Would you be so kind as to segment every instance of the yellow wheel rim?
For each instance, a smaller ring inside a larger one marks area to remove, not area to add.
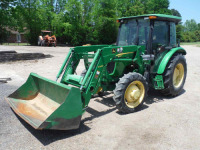
[[[173,83],[174,87],[179,88],[181,85],[183,81],[184,77],[184,68],[182,64],[180,63],[178,64],[177,64],[174,70],[173,77]]]
[[[145,89],[143,83],[139,81],[133,81],[133,82],[129,84],[125,92],[124,99],[126,105],[131,108],[135,108],[136,107],[143,101],[145,93]]]

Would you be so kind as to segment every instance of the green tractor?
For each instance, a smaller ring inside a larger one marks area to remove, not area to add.
[[[177,96],[183,88],[185,82],[187,70],[185,56],[186,52],[176,41],[176,24],[181,21],[181,17],[157,14],[145,15],[121,18],[116,21],[120,23],[118,36],[116,45],[106,45],[80,46],[71,48],[57,76],[56,81],[49,80],[32,72],[26,82],[16,91],[6,98],[8,103],[17,114],[36,129],[51,129],[66,130],[79,128],[82,115],[87,109],[90,100],[93,95],[98,93],[102,95],[103,91],[114,91],[113,98],[119,111],[123,113],[131,113],[141,108],[146,98],[149,87],[156,89],[166,95]],[[80,76],[76,74],[77,67],[81,59],[84,60],[85,69]]]

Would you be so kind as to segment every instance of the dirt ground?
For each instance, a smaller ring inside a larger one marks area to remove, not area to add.
[[[4,98],[10,94],[25,82],[30,73],[33,72],[50,79],[55,80],[56,75],[60,68],[69,50],[69,47],[45,47],[23,46],[0,46],[0,50],[15,50],[18,52],[43,52],[43,53],[52,55],[55,57],[43,59],[3,63],[0,64],[0,77],[9,77],[13,80],[4,84],[0,84],[0,149],[59,149],[71,149],[75,150],[86,149],[114,149],[163,150],[183,150],[200,149],[200,47],[190,46],[183,46],[187,51],[186,59],[188,66],[188,72],[185,86],[180,96],[174,98],[162,96],[159,92],[151,90],[142,110],[131,114],[123,115],[116,110],[114,101],[112,99],[112,93],[107,93],[103,98],[97,97],[93,98],[90,103],[86,113],[83,115],[81,125],[78,130],[68,131],[35,130],[24,121],[15,115],[6,102]]]

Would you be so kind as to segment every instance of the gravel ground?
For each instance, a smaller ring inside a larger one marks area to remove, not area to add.
[[[23,46],[0,46],[0,50],[15,50],[18,52],[40,52],[52,55],[55,57],[45,59],[2,63],[0,65],[0,77],[9,77],[13,79],[5,84],[0,84],[0,149],[57,149],[114,149],[132,149],[153,150],[182,149],[200,149],[200,64],[200,47],[188,46],[183,46],[187,51],[186,59],[188,66],[188,71],[186,83],[183,91],[179,96],[174,98],[162,96],[159,92],[151,90],[142,110],[131,114],[123,115],[119,114],[112,99],[112,93],[108,93],[103,98],[97,97],[93,98],[90,103],[86,113],[83,115],[81,125],[78,130],[67,131],[35,130],[20,118],[15,115],[3,98],[7,96],[25,82],[31,71],[47,78],[54,80],[57,73],[69,50],[69,47],[45,47]],[[83,66],[80,66],[79,73],[81,72]]]

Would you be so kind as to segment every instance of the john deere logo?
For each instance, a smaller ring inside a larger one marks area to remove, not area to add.
[[[115,53],[116,51],[116,49],[114,47],[112,50],[112,53]]]

